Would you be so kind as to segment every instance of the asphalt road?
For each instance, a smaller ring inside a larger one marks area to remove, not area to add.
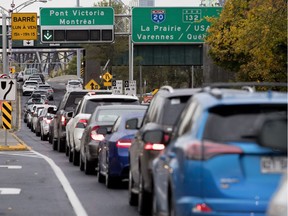
[[[20,130],[15,134],[28,145],[33,150],[18,152],[0,152],[0,215],[10,215],[21,216],[25,215],[34,216],[46,216],[50,215],[57,216],[76,215],[83,216],[87,215],[104,216],[133,216],[138,215],[136,208],[128,205],[128,197],[127,182],[115,189],[107,189],[104,184],[97,183],[97,176],[89,176],[80,171],[79,167],[72,164],[64,154],[53,150],[51,144],[47,141],[42,141],[35,134],[31,132],[21,118]],[[52,83],[55,90],[55,104],[58,105],[64,93],[65,85],[63,81]],[[21,100],[22,104],[26,101],[23,96]]]

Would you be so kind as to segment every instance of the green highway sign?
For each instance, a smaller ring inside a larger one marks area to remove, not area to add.
[[[114,42],[114,9],[111,7],[84,7],[79,8],[41,8],[40,11],[41,40],[44,43],[101,43]]]
[[[206,34],[210,24],[204,17],[217,17],[221,14],[222,7],[181,7],[177,8],[173,7],[136,7],[132,9],[132,39],[133,43],[150,44],[154,44],[169,43],[173,44],[186,43],[203,43]]]

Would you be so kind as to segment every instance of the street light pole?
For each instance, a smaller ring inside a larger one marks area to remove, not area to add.
[[[14,0],[12,0],[11,7],[12,8],[8,10],[1,6],[0,7],[1,11],[2,9],[2,55],[3,69],[3,73],[5,74],[9,74],[9,70],[8,65],[7,63],[9,61],[9,66],[11,66],[12,62],[12,38],[11,31],[12,33],[11,20],[11,15],[13,11],[19,12],[19,11],[32,4],[36,2],[48,3],[47,2],[47,0],[29,0],[21,4],[15,8]],[[7,60],[7,41],[6,36],[7,35],[8,35],[9,41],[8,43],[9,57],[8,61]],[[7,33],[7,17],[5,13],[5,12],[8,13],[8,17],[9,21],[8,26],[9,24],[9,29],[8,34]]]

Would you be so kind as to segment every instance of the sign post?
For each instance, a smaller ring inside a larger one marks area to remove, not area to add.
[[[171,43],[177,44],[194,43],[203,43],[206,34],[210,24],[204,17],[213,17],[217,16],[221,13],[222,7],[181,7],[177,8],[173,7],[160,7],[152,8],[140,7],[136,7],[132,9],[132,39],[133,43],[140,43],[144,44],[148,43],[152,44]]]
[[[104,8],[96,7],[82,7],[76,8],[41,8],[40,11],[41,40],[44,43],[110,43],[114,41],[114,9],[111,7],[102,7]]]

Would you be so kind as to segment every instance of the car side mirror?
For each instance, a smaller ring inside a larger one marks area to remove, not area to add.
[[[134,119],[130,119],[126,121],[125,125],[125,129],[131,129],[129,130],[135,129],[139,129],[138,126],[138,118],[132,118]]]
[[[274,117],[268,117],[264,119],[261,123],[259,128],[259,132],[257,138],[258,143],[262,146],[271,148],[276,149],[287,152],[287,117],[276,116]]]
[[[162,143],[164,139],[164,132],[160,130],[151,130],[149,131],[145,131],[143,134],[143,141],[146,143]]]
[[[72,118],[74,114],[74,113],[75,112],[72,111],[68,112],[64,115],[67,115],[64,117],[71,118]]]

